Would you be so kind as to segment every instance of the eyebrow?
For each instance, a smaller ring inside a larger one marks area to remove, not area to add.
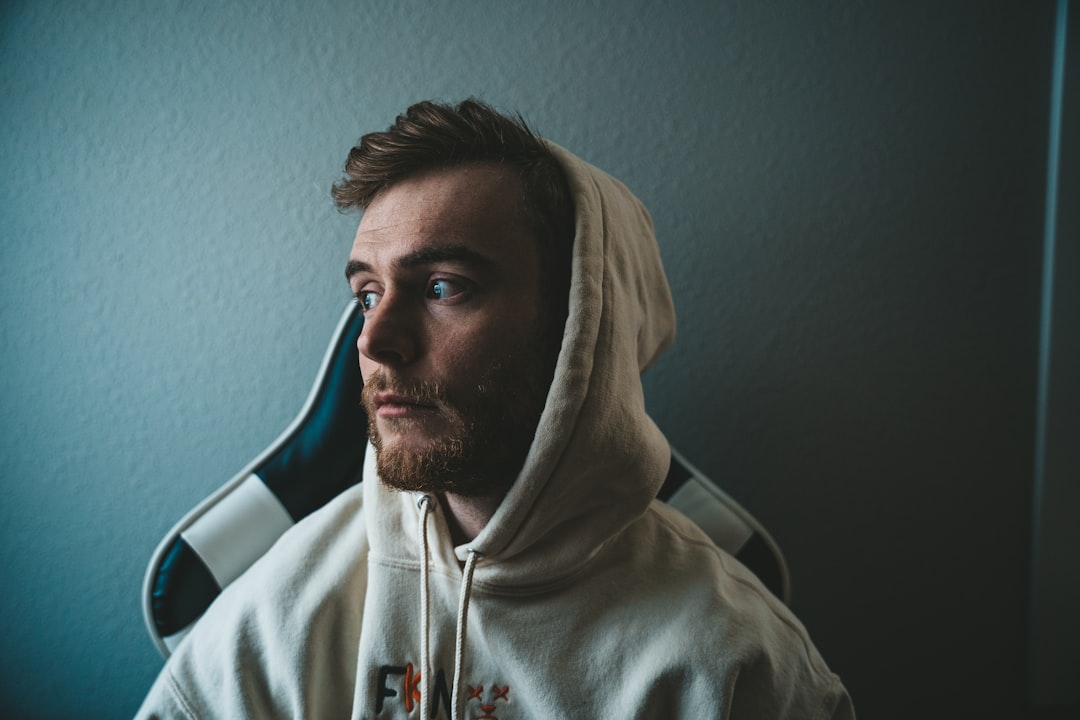
[[[404,269],[444,262],[456,262],[474,266],[482,270],[489,270],[495,267],[496,263],[489,258],[465,246],[454,245],[446,246],[421,248],[394,260],[392,265],[396,268]],[[350,279],[357,273],[372,271],[372,266],[368,263],[360,260],[350,259],[345,268],[346,279]]]

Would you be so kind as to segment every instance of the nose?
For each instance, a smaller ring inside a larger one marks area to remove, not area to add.
[[[361,355],[379,364],[395,366],[407,365],[416,359],[418,347],[416,330],[404,302],[388,293],[366,315],[363,327],[357,341],[357,348]]]

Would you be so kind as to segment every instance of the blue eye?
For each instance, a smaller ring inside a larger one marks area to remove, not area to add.
[[[440,300],[446,300],[465,291],[462,284],[448,279],[436,279],[430,283],[428,292],[430,297]]]
[[[370,291],[362,291],[357,294],[357,298],[362,308],[366,311],[372,310],[378,304],[379,298],[377,293]]]

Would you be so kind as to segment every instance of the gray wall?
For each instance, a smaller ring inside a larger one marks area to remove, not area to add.
[[[1080,709],[1080,551],[1080,442],[1080,298],[1080,156],[1080,5],[1074,4],[1070,13],[1066,0],[1059,0],[1055,32],[1054,88],[1052,94],[1043,288],[1040,336],[1040,358],[1032,545],[1032,575],[1029,678],[1033,696],[1043,703],[1070,704],[1075,715]]]
[[[623,179],[652,209],[679,311],[680,341],[646,378],[650,409],[675,443],[761,518],[785,547],[794,573],[794,606],[833,668],[843,676],[863,717],[930,717],[949,705],[1001,716],[1023,702],[1041,248],[1052,13],[1050,2],[564,2],[238,2],[37,2],[5,2],[0,11],[0,394],[1,710],[26,717],[121,717],[132,713],[161,664],[141,625],[139,593],[145,561],[168,526],[275,437],[300,406],[347,293],[341,272],[356,219],[337,215],[326,193],[352,143],[418,99],[476,95],[526,116],[545,134]]]

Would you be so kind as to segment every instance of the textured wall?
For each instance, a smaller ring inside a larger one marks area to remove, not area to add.
[[[931,700],[993,713],[1021,702],[1034,405],[1036,329],[1051,14],[1042,3],[832,3],[607,1],[534,3],[311,0],[307,2],[36,2],[0,5],[0,429],[0,663],[0,710],[26,717],[121,717],[132,713],[161,664],[141,625],[139,593],[145,562],[158,539],[178,517],[273,439],[299,407],[348,291],[341,275],[356,219],[335,213],[327,193],[351,144],[417,99],[477,96],[524,114],[545,134],[623,179],[652,208],[680,317],[680,340],[647,378],[650,408],[675,442],[765,521],[787,550],[795,578],[795,607],[866,717],[917,717]]]

